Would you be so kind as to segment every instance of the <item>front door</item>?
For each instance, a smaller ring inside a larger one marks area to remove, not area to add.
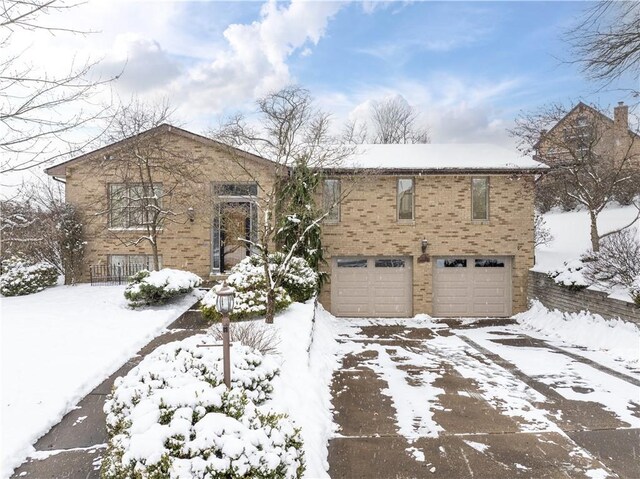
[[[248,202],[229,202],[221,204],[220,217],[220,254],[221,272],[227,271],[246,257],[250,255],[251,225],[251,204]]]
[[[258,224],[257,199],[257,188],[256,184],[230,183],[214,185],[214,193],[217,199],[214,206],[211,248],[211,268],[213,273],[224,273],[251,254],[253,250],[251,242],[255,243],[258,237],[257,228]]]

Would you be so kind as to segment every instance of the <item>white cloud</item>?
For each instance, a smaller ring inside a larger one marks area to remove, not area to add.
[[[165,86],[180,74],[180,64],[164,50],[157,41],[142,37],[138,34],[128,33],[116,36],[113,47],[108,56],[101,61],[96,69],[106,77],[111,77],[122,73],[117,86],[124,91],[141,94],[157,87]]]
[[[486,142],[512,147],[513,143],[506,130],[511,125],[511,110],[495,106],[506,101],[522,83],[519,79],[507,79],[493,83],[442,74],[427,78],[421,82],[398,79],[387,84],[369,85],[362,85],[351,93],[343,92],[322,92],[318,97],[323,108],[334,113],[337,125],[347,120],[364,119],[368,117],[372,101],[380,100],[399,95],[420,112],[419,122],[429,128],[433,143],[463,143]]]
[[[178,94],[182,94],[189,108],[201,112],[210,112],[220,111],[227,107],[236,106],[272,90],[280,88],[293,81],[286,61],[299,48],[303,55],[311,54],[310,46],[318,43],[324,34],[329,21],[343,5],[333,2],[314,2],[294,1],[284,7],[274,1],[270,1],[262,6],[260,20],[247,24],[232,24],[224,31],[227,47],[218,52],[213,52],[213,60],[196,66],[174,86]]]

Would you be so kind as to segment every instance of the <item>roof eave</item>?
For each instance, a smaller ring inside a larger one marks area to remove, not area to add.
[[[404,168],[324,168],[326,174],[341,175],[366,174],[377,175],[392,175],[397,176],[408,175],[412,176],[429,175],[491,175],[536,174],[543,173],[549,170],[548,166],[544,165],[539,167],[525,168],[503,168],[505,169],[489,168],[482,169],[476,168],[472,169],[466,168],[445,168],[447,169],[429,168],[412,169]]]

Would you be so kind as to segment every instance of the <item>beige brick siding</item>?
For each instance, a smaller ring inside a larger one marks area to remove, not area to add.
[[[428,239],[430,258],[451,255],[490,255],[511,256],[513,260],[513,313],[526,310],[527,271],[533,266],[534,239],[533,234],[533,179],[531,175],[521,177],[502,175],[490,176],[490,219],[486,222],[471,221],[471,176],[415,176],[415,221],[411,224],[399,223],[396,219],[396,185],[398,176],[374,176],[362,181],[351,190],[341,206],[341,223],[323,226],[323,243],[326,249],[326,258],[330,264],[332,257],[356,255],[369,256],[378,255],[413,256],[413,313],[432,313],[432,275],[433,261],[426,263],[416,262],[421,253],[421,239]],[[327,284],[319,298],[325,307],[331,308],[331,285]],[[349,181],[345,179],[342,187],[349,191]]]
[[[262,163],[248,160],[244,161],[231,157],[224,151],[178,135],[171,135],[170,141],[175,151],[182,152],[201,164],[202,182],[195,187],[196,191],[180,204],[175,204],[172,209],[179,213],[176,223],[167,223],[159,237],[158,244],[164,267],[187,269],[207,279],[211,271],[211,223],[213,208],[213,199],[211,195],[211,183],[216,182],[250,182],[257,179],[267,192],[271,187],[273,175],[272,170]],[[126,245],[119,239],[137,239],[143,232],[112,231],[108,227],[108,215],[102,214],[107,208],[107,198],[108,184],[122,181],[118,175],[110,174],[88,159],[67,168],[66,187],[66,200],[81,207],[84,215],[88,240],[83,279],[88,282],[88,265],[107,264],[109,254],[151,254],[149,242],[142,242],[137,246]],[[186,216],[187,208],[194,208],[195,220],[191,223]],[[158,179],[168,189],[171,180],[158,175]],[[263,196],[259,189],[258,197]]]
[[[359,177],[355,183],[343,178],[343,191],[349,194],[341,206],[341,223],[323,226],[323,239],[329,263],[334,256],[361,255],[371,256],[378,255],[407,256],[413,257],[413,313],[432,313],[432,263],[418,263],[421,239],[428,239],[430,257],[452,255],[488,255],[511,256],[513,260],[513,312],[526,309],[527,270],[533,265],[533,176],[494,175],[490,177],[490,220],[486,222],[471,221],[471,175],[415,176],[415,220],[412,224],[400,223],[396,220],[396,192],[397,176],[373,176]],[[161,234],[158,243],[164,266],[190,270],[206,278],[211,273],[211,222],[213,209],[212,182],[249,182],[256,178],[269,191],[275,176],[272,168],[263,162],[248,160],[243,164],[221,149],[184,136],[170,134],[171,147],[201,163],[201,179],[187,199],[173,208],[183,216],[181,222],[167,224]],[[66,191],[67,201],[79,206],[84,213],[88,241],[84,279],[88,281],[88,265],[107,264],[110,254],[151,254],[149,243],[142,242],[137,246],[126,246],[118,239],[126,235],[131,239],[135,233],[111,231],[108,227],[108,215],[102,214],[107,208],[108,184],[119,182],[118,176],[97,168],[91,159],[67,166]],[[331,285],[327,284],[322,293],[321,302],[330,309]],[[195,208],[195,220],[191,223],[184,214],[188,208]],[[168,186],[170,179],[161,177],[157,179]],[[263,200],[263,192],[259,190],[258,195]]]

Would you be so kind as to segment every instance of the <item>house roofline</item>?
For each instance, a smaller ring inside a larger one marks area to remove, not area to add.
[[[429,175],[434,176],[443,175],[481,175],[485,176],[494,175],[507,175],[520,174],[533,175],[547,172],[550,168],[544,164],[543,166],[530,168],[465,168],[423,168],[419,169],[397,168],[326,168],[322,170],[327,174],[332,175],[346,176],[361,173],[373,175],[408,176],[414,176]]]
[[[259,162],[273,167],[276,163],[267,159],[240,149],[189,131],[166,123],[162,124],[135,135],[104,146],[58,164],[44,169],[45,173],[53,177],[65,177],[67,167],[98,155],[109,153],[120,149],[129,142],[137,138],[142,138],[160,133],[170,133],[194,140],[219,149],[231,150],[237,153],[238,155],[250,160]]]

